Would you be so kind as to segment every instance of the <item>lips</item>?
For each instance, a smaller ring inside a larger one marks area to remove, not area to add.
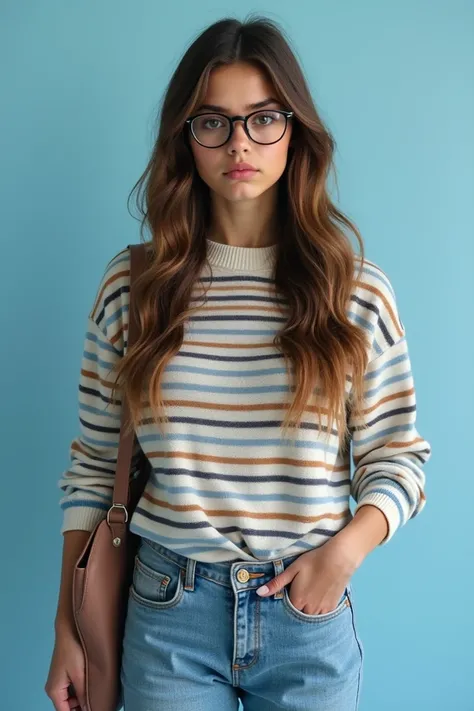
[[[257,171],[256,167],[248,163],[238,163],[233,166],[226,174],[236,171],[250,170]]]

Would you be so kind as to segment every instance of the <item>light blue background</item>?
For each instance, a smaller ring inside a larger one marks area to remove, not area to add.
[[[1,683],[2,708],[6,711],[47,710],[53,707],[43,691],[51,657],[62,544],[57,480],[68,463],[68,446],[77,429],[77,386],[87,314],[105,264],[119,249],[138,239],[138,223],[127,214],[126,197],[145,166],[152,144],[156,109],[166,83],[185,47],[208,24],[230,13],[242,19],[250,11],[260,11],[282,23],[293,41],[319,108],[338,144],[339,205],[360,227],[370,259],[378,263],[391,278],[408,338],[417,393],[419,430],[433,445],[433,457],[427,468],[427,505],[421,516],[399,531],[389,545],[370,554],[354,577],[358,624],[366,655],[361,711],[472,711],[473,570],[472,493],[473,369],[472,365],[474,141],[474,5],[467,1],[350,1],[233,3],[102,0],[23,2],[2,0],[0,12],[0,81],[1,85],[0,176],[2,254],[2,476]]]

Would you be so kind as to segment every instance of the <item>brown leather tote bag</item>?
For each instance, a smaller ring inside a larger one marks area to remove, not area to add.
[[[130,477],[132,453],[135,441],[135,432],[125,435],[125,426],[129,418],[128,404],[122,396],[122,410],[119,447],[113,494],[113,502],[105,517],[94,529],[75,566],[73,577],[73,609],[76,627],[85,656],[85,679],[87,708],[91,711],[118,711],[123,705],[120,675],[124,626],[127,608],[129,587],[132,581],[134,561],[140,537],[129,531],[130,519],[144,489],[150,472],[149,462],[141,450],[138,471],[134,477]],[[145,267],[146,257],[145,244],[129,245],[131,258],[129,326],[128,343],[134,342],[138,336],[139,324],[132,308],[133,290],[136,279]]]

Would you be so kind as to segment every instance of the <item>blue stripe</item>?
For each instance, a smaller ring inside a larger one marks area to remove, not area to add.
[[[388,386],[398,382],[409,381],[412,379],[412,374],[411,369],[407,371],[398,375],[395,375],[386,379],[376,387],[365,391],[365,396],[367,399],[376,396],[383,391],[383,389],[388,387]]]
[[[421,469],[416,463],[411,461],[407,456],[398,456],[397,459],[402,465],[405,469],[409,469],[420,483],[420,484],[424,482],[425,476]]]
[[[205,375],[213,377],[224,377],[229,378],[233,377],[237,378],[248,377],[260,377],[268,375],[283,375],[288,372],[285,368],[279,367],[263,369],[249,370],[231,370],[225,369],[206,368],[189,365],[173,365],[175,364],[167,366],[166,371],[173,372],[193,373]]]
[[[129,304],[120,307],[112,314],[107,318],[105,323],[107,328],[119,320],[122,321],[122,317],[124,313],[129,311]]]
[[[382,272],[372,268],[364,262],[364,265],[361,273],[374,278],[378,281],[382,283],[384,287],[388,290],[394,300],[395,300],[395,294],[392,286],[390,282]]]
[[[253,323],[263,322],[274,323],[285,323],[287,319],[284,317],[272,316],[257,314],[211,314],[213,315],[205,314],[203,315],[192,315],[188,317],[188,321],[193,322],[222,322],[231,323],[245,321],[249,321]]]
[[[98,363],[99,366],[108,370],[112,370],[115,366],[115,364],[102,360],[97,354],[84,351],[83,356],[84,360],[88,360],[92,362]]]
[[[349,310],[348,315],[356,325],[357,324],[362,327],[367,331],[373,334],[375,330],[374,325],[368,320],[363,318],[362,316]]]
[[[102,417],[103,416],[109,417],[111,419],[118,421],[120,421],[121,417],[119,414],[114,414],[104,409],[99,409],[79,402],[79,409],[81,412],[85,412]]]
[[[82,438],[86,443],[103,448],[111,449],[112,448],[116,449],[118,446],[119,440],[119,436],[117,433],[117,439],[113,441],[96,439],[89,436],[83,433]]]
[[[357,493],[362,487],[364,494],[371,491],[371,483],[375,481],[380,489],[384,484],[395,489],[398,489],[407,502],[411,507],[415,505],[415,502],[410,495],[407,489],[400,484],[396,478],[397,474],[393,473],[389,470],[373,472],[369,474],[365,473],[359,482],[357,488]],[[397,476],[403,476],[400,472]]]
[[[364,501],[364,496],[375,493],[385,495],[392,500],[395,504],[397,508],[399,515],[400,522],[403,526],[404,520],[404,513],[401,505],[397,497],[392,492],[387,489],[379,488],[373,488],[368,491],[364,491],[364,494],[360,500],[360,501]]]
[[[117,350],[109,342],[100,339],[97,335],[92,333],[89,330],[86,334],[85,339],[96,344],[99,348],[110,352],[116,354]],[[97,328],[101,328],[96,324]],[[105,338],[105,334],[104,335]]]
[[[168,382],[161,384],[164,390],[176,389],[177,390],[185,390],[194,392],[211,393],[247,394],[249,393],[260,394],[284,392],[289,392],[289,386],[279,385],[275,385],[248,387],[233,387],[202,385],[191,383]]]
[[[390,439],[386,444],[383,440],[393,433],[411,432],[415,433],[415,427],[413,423],[409,423],[407,424],[400,424],[377,432],[364,438],[361,436],[357,436],[357,446],[360,448],[372,442],[376,442],[383,446],[390,443]]]
[[[83,507],[99,509],[107,511],[110,507],[110,503],[106,504],[101,502],[88,499],[80,500],[82,499],[72,499],[61,504],[61,508],[64,510],[70,508],[78,507],[79,508]]]
[[[405,361],[409,362],[409,356],[407,351],[395,356],[384,363],[383,363],[378,367],[365,374],[365,380],[368,381],[379,376],[382,373],[388,368],[392,368],[395,364],[396,365]],[[400,341],[393,345],[397,345],[405,340],[405,336]],[[411,373],[411,369],[406,372]]]
[[[274,493],[275,494],[265,494],[261,493],[253,494],[243,494],[231,489],[227,491],[219,491],[205,490],[190,486],[167,486],[154,477],[153,482],[155,489],[167,491],[172,494],[191,494],[204,497],[210,499],[225,499],[249,501],[287,502],[305,505],[320,504],[329,504],[345,502],[349,501],[349,495],[333,497],[327,496],[298,496]]]
[[[165,442],[198,442],[210,444],[216,444],[224,446],[241,447],[247,447],[251,446],[256,448],[263,447],[280,447],[286,445],[290,446],[293,445],[298,449],[308,448],[312,450],[319,450],[326,452],[337,453],[338,448],[319,441],[315,441],[311,440],[293,441],[289,439],[278,438],[252,439],[245,439],[217,437],[212,437],[187,433],[166,434]],[[160,444],[164,441],[160,434],[140,435],[140,443],[153,443]],[[170,452],[171,457],[174,452]],[[225,456],[224,452],[221,456]]]

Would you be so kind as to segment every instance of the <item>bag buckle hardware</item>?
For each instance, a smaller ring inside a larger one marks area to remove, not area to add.
[[[127,523],[128,519],[128,513],[127,509],[125,505],[121,504],[114,503],[107,512],[107,522],[110,526],[110,521],[109,516],[110,512],[115,508],[121,509],[125,511],[125,523]]]

